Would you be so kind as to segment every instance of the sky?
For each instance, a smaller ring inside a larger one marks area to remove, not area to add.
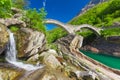
[[[60,21],[66,23],[68,22],[78,14],[79,14],[81,10],[85,5],[89,3],[90,0],[30,0],[30,8],[35,8],[39,9],[43,7],[44,5],[45,7],[46,12],[47,10],[47,18],[51,19],[55,19]],[[51,25],[47,25],[47,29],[50,30],[54,28],[56,26]]]

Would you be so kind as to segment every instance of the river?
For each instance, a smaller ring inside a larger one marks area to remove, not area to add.
[[[84,51],[82,50],[80,51],[84,53],[82,54],[84,54],[95,60],[96,60],[112,68],[119,69],[120,69],[120,57],[110,56],[112,55],[106,55],[101,53],[99,54],[88,51]]]

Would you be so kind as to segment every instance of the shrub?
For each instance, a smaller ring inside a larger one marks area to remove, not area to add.
[[[46,33],[46,29],[44,24],[43,23],[44,18],[45,20],[46,14],[45,10],[46,9],[42,8],[41,9],[37,11],[36,9],[31,9],[26,11],[26,15],[23,17],[23,21],[25,21],[27,25],[27,27],[40,31],[44,33]]]
[[[11,15],[11,8],[12,4],[11,0],[0,0],[0,18],[4,18],[12,16]]]

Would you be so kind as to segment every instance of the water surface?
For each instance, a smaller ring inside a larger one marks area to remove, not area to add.
[[[83,51],[83,53],[91,58],[93,58],[93,59],[98,61],[112,68],[119,69],[120,69],[120,57],[118,57],[107,55],[101,53],[101,54],[94,53],[89,51],[85,51],[81,50],[82,53]]]

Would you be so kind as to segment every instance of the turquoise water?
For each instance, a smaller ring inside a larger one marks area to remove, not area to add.
[[[81,53],[82,52],[86,55],[92,58],[93,59],[98,61],[112,68],[119,69],[120,69],[120,57],[116,57],[108,55],[102,54],[98,54],[88,51],[82,51],[81,49]]]

